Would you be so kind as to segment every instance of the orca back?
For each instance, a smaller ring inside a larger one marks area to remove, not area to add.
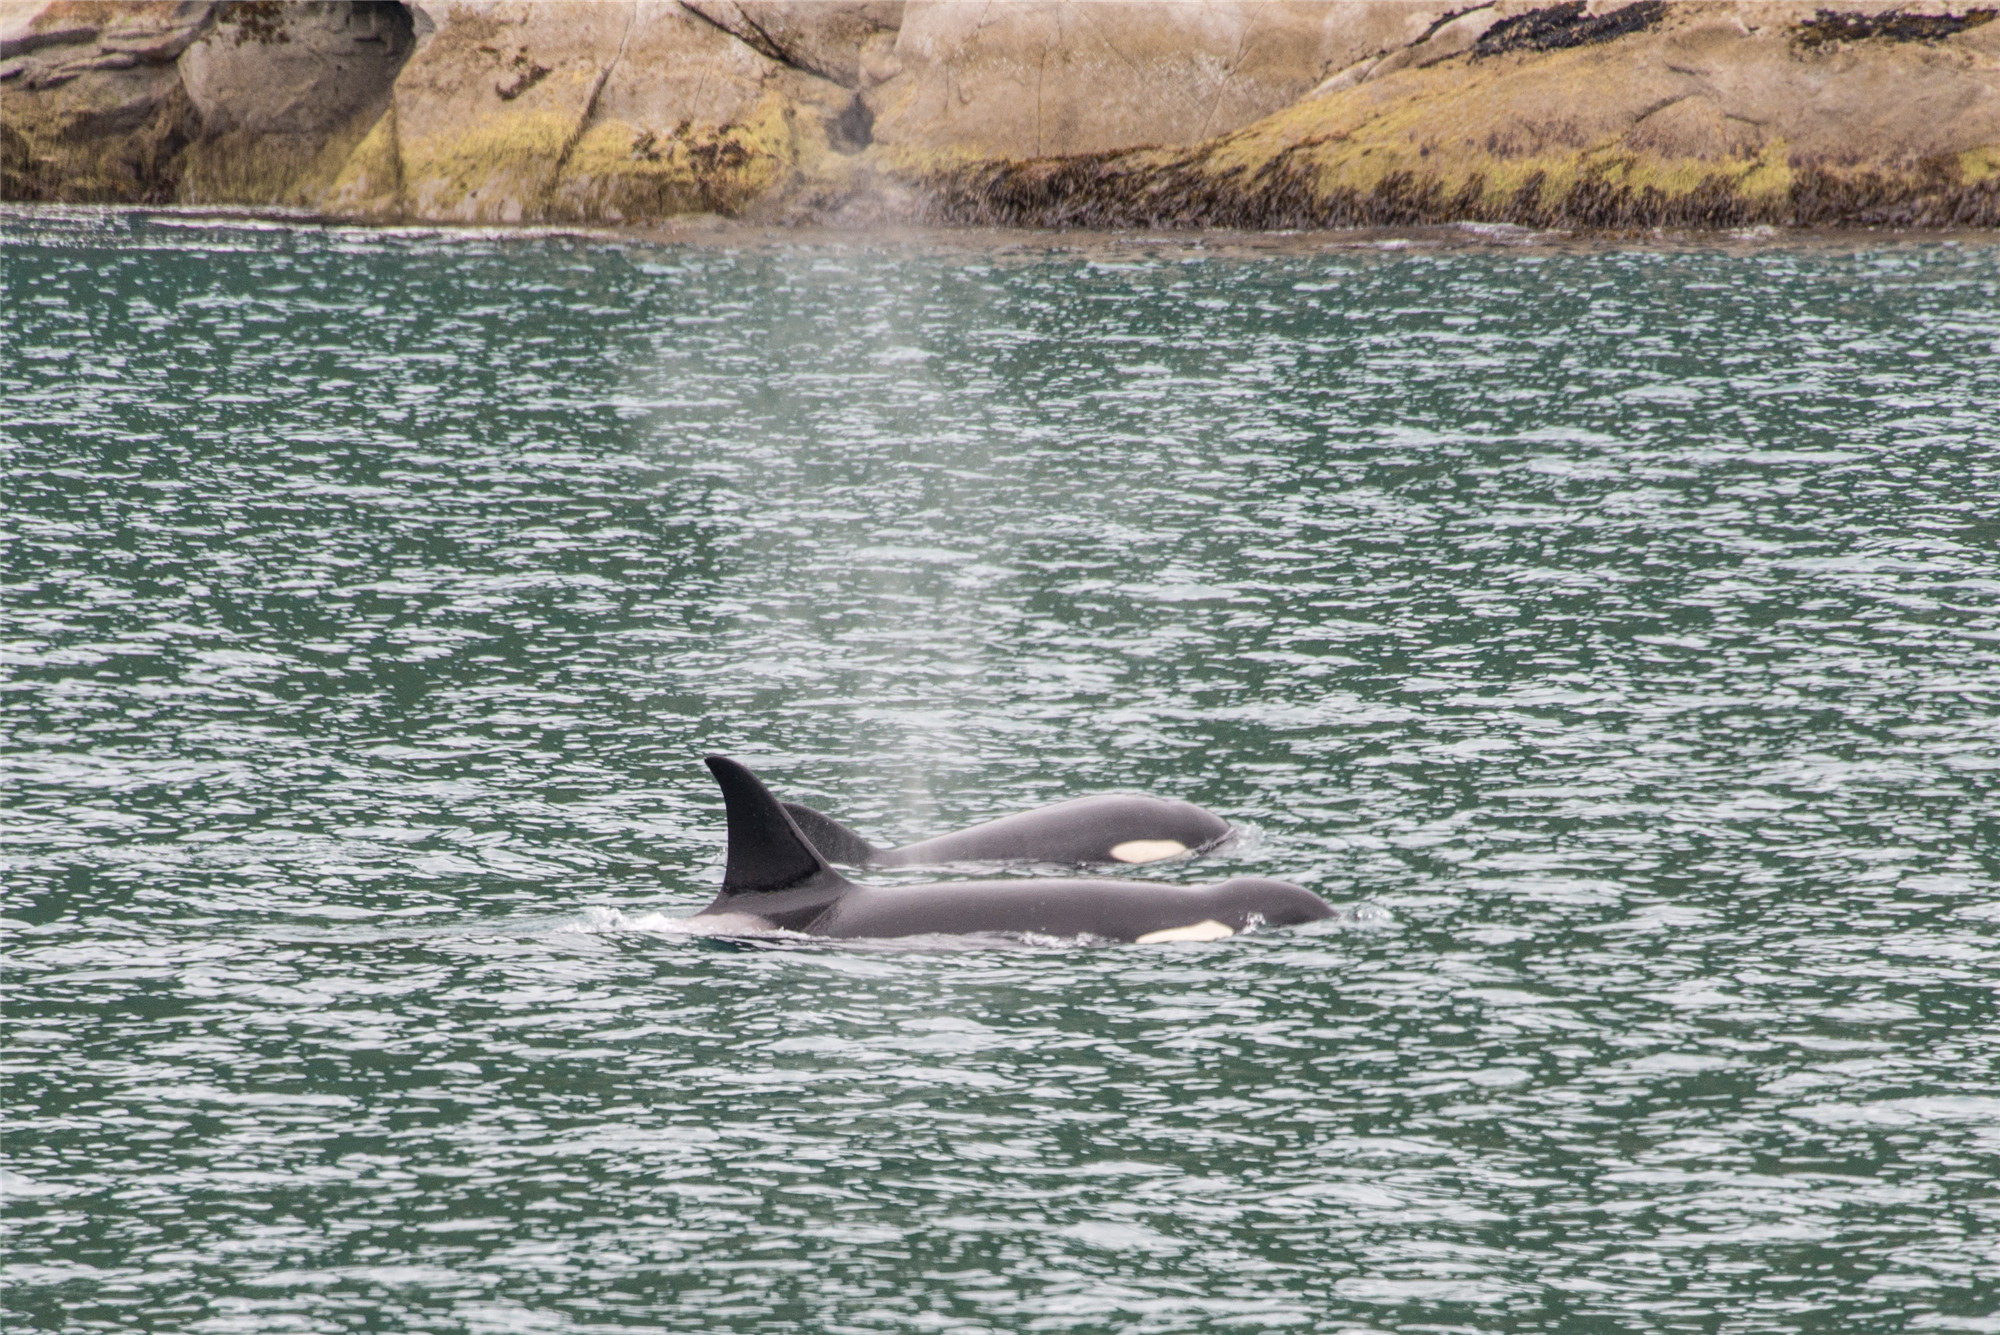
[[[948,834],[893,848],[879,848],[827,815],[797,803],[781,803],[798,828],[827,861],[855,867],[907,867],[961,863],[1029,863],[1083,865],[1143,864],[1201,853],[1218,846],[1235,831],[1225,820],[1192,803],[1137,794],[1108,794],[1075,799],[1003,817]]]
[[[810,929],[814,934],[838,938],[890,938],[939,935],[998,934],[1122,941],[1214,940],[1261,926],[1290,926],[1330,917],[1334,911],[1320,897],[1294,884],[1264,878],[1242,877],[1205,885],[1184,886],[1132,879],[1112,880],[1023,878],[885,886],[857,886],[828,908]]]
[[[1231,825],[1193,803],[1136,794],[1109,794],[1075,799],[993,820],[947,835],[876,853],[876,866],[913,866],[954,862],[1016,862],[1085,865],[1135,864],[1166,860],[1213,848],[1233,832]]]

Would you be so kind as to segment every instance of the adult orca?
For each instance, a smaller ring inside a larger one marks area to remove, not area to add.
[[[879,848],[827,815],[797,803],[781,803],[799,829],[829,862],[858,867],[907,867],[959,862],[1088,864],[1095,863],[1143,864],[1203,852],[1218,846],[1235,832],[1225,820],[1190,802],[1132,794],[1112,794],[1079,798],[986,822],[961,831],[894,848]]]
[[[727,823],[727,855],[721,893],[695,920],[740,930],[784,929],[830,938],[887,938],[937,934],[1020,933],[1140,942],[1220,939],[1260,924],[1291,925],[1330,917],[1334,910],[1316,895],[1283,881],[1242,876],[1206,886],[1182,886],[1142,881],[1026,878],[891,886],[861,886],[836,873],[783,806],[745,766],[713,754],[704,760],[723,792]]]

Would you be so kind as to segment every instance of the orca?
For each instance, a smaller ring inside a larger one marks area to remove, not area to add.
[[[1270,879],[1243,876],[1200,887],[1110,879],[1024,878],[887,886],[859,885],[838,874],[786,809],[746,767],[726,757],[712,754],[704,760],[722,791],[726,809],[727,849],[721,893],[689,925],[726,927],[730,932],[778,929],[831,938],[891,938],[928,935],[1023,934],[1147,943],[1221,939],[1260,925],[1285,926],[1325,919],[1335,912],[1324,900],[1297,885]]]
[[[1134,794],[1110,794],[1075,799],[986,822],[961,831],[894,848],[879,848],[827,815],[797,803],[782,803],[798,828],[829,862],[856,867],[903,867],[958,863],[1142,864],[1202,853],[1217,847],[1236,832],[1225,820],[1192,803]]]

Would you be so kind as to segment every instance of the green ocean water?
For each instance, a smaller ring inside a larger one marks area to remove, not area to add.
[[[110,212],[3,215],[4,695],[4,1325],[70,1331],[2000,1332],[2000,247],[1948,241],[1585,247],[1312,239],[1260,251],[1112,239],[727,237],[685,246],[555,234],[379,232]],[[1125,873],[1189,882],[1254,872],[1305,883],[1342,910],[1314,927],[1194,945],[728,942],[674,931],[718,885],[723,825],[700,754],[721,750],[885,843],[1084,793],[1135,788],[1204,803],[1249,832],[1225,855]]]

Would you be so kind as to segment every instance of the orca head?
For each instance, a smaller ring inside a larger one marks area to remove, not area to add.
[[[749,914],[785,929],[802,930],[854,886],[832,869],[783,806],[749,769],[723,755],[709,755],[703,760],[723,792],[727,825],[727,847],[722,891],[702,914],[731,913]]]
[[[1267,926],[1292,926],[1333,917],[1336,910],[1319,896],[1295,884],[1271,878],[1245,876],[1231,878],[1216,885],[1211,892],[1220,906],[1228,912],[1223,921],[1240,928],[1253,919]]]

